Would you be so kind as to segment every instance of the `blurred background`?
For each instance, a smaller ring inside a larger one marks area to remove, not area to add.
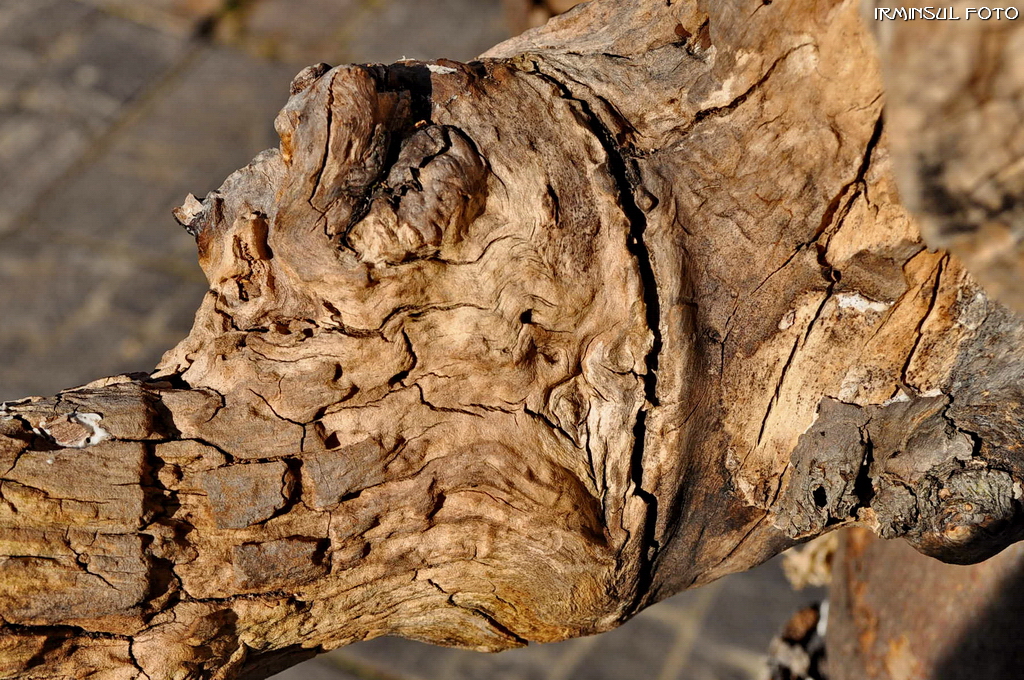
[[[260,151],[278,143],[271,122],[286,99],[291,77],[307,64],[447,57],[467,61],[505,38],[577,3],[569,0],[0,0],[0,358],[0,401],[53,392],[106,375],[151,369],[164,351],[186,335],[205,287],[192,240],[169,213],[190,191],[201,197]],[[617,678],[664,680],[754,680],[766,677],[768,642],[799,607],[822,596],[819,590],[793,592],[777,561],[678,596],[647,610],[624,627],[604,635],[491,655],[437,648],[389,637],[352,645],[286,671],[277,680],[470,680],[598,680]]]

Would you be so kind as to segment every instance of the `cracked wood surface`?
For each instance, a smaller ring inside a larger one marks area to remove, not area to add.
[[[954,256],[927,249],[894,184],[878,63],[855,3],[663,3],[589,2],[467,64],[447,61],[309,68],[298,75],[277,124],[282,146],[261,155],[201,201],[190,197],[175,215],[194,236],[210,287],[190,335],[166,355],[154,375],[113,377],[57,395],[8,403],[0,421],[0,677],[207,678],[259,677],[317,652],[385,633],[486,651],[592,633],[616,626],[648,603],[758,563],[797,542],[855,522],[947,561],[980,561],[1020,538],[1023,323],[984,293]]]

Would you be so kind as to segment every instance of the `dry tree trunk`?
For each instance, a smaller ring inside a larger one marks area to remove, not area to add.
[[[965,566],[945,564],[919,555],[903,542],[875,540],[866,530],[855,529],[842,534],[833,574],[828,621],[828,664],[830,680],[1007,680],[1020,677],[1024,664],[1024,651],[1019,632],[1024,610],[1024,543],[1016,544],[999,555],[980,564]]]
[[[122,376],[4,406],[0,427],[0,678],[258,678],[313,653],[384,633],[489,651],[606,630],[667,595],[752,566],[802,540],[853,522],[953,563],[982,560],[1022,537],[1024,324],[976,285],[955,256],[927,249],[894,187],[875,48],[853,3],[688,2],[589,2],[469,64],[445,61],[303,70],[277,123],[282,141],[200,202],[192,198],[177,213],[196,239],[210,288],[191,333],[150,376]]]

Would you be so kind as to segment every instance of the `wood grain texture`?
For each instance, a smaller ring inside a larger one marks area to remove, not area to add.
[[[298,75],[276,125],[282,141],[201,201],[191,196],[175,215],[196,239],[210,287],[192,330],[151,375],[114,377],[63,393],[6,404],[0,416],[0,536],[2,677],[257,678],[319,651],[386,633],[485,651],[600,632],[672,593],[757,564],[793,544],[847,524],[861,524],[947,561],[980,561],[1021,537],[1023,323],[979,288],[954,255],[928,250],[895,188],[876,51],[853,2],[719,3],[589,2],[467,64],[446,61],[308,68]]]

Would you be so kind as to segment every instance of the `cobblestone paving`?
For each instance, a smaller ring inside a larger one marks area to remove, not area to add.
[[[377,61],[438,56],[468,59],[505,37],[499,0],[0,0],[0,305],[0,400],[53,392],[103,375],[150,369],[164,351],[185,335],[205,286],[190,237],[174,223],[169,213],[189,191],[203,195],[261,150],[276,144],[271,122],[286,96],[289,79],[303,65],[316,62]],[[442,649],[389,637],[353,645],[275,676],[280,680],[398,679],[403,680],[601,680],[607,678],[650,678],[654,680],[751,680],[762,676],[768,640],[798,606],[816,595],[792,593],[774,562],[760,568],[678,596],[647,610],[622,628],[599,636],[490,655]]]

